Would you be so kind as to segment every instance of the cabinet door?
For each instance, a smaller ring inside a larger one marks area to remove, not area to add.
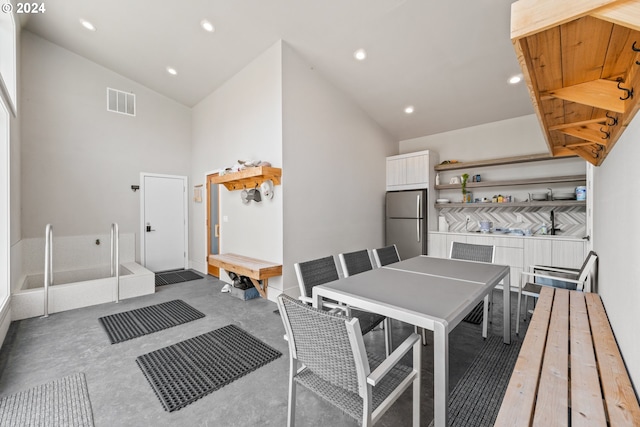
[[[406,159],[386,159],[386,176],[387,190],[393,190],[395,186],[404,185],[406,178]]]
[[[524,245],[524,268],[527,269],[532,265],[552,265],[552,249],[551,245],[552,241],[548,239],[540,239],[530,238],[525,240]]]
[[[551,252],[552,256],[552,261],[551,265],[559,267],[580,268],[585,260],[585,242],[581,241],[576,242],[572,241],[552,240],[552,248]]]
[[[428,155],[417,155],[419,156],[410,157],[406,158],[406,184],[424,184],[425,187],[428,186],[429,168],[429,159]]]
[[[435,257],[444,258],[448,258],[447,241],[447,235],[441,234],[436,234],[430,233],[428,237],[429,239],[429,250],[428,255]]]

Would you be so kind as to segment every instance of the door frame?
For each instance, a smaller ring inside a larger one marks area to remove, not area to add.
[[[188,210],[188,194],[187,190],[188,186],[188,177],[186,176],[151,173],[141,172],[139,184],[140,186],[140,226],[139,230],[140,236],[140,258],[141,264],[146,265],[145,246],[146,242],[145,221],[145,187],[144,182],[146,177],[166,178],[175,179],[181,179],[183,182],[183,192],[184,236],[184,259],[183,268],[188,269],[189,242],[188,223],[189,223]]]
[[[220,184],[215,184],[211,182],[212,178],[219,175],[219,171],[208,172],[205,177],[206,187],[205,195],[206,213],[205,222],[206,236],[207,234],[206,243],[205,261],[207,274],[220,278],[220,269],[217,267],[211,266],[208,261],[209,254],[211,253],[211,202],[210,204],[211,185],[216,185],[220,186]],[[218,197],[218,224],[216,224],[218,227],[218,253],[220,253],[221,244],[220,223],[221,201],[221,194],[219,186]]]

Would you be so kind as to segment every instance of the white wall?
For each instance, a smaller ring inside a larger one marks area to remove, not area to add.
[[[301,58],[291,47],[285,44],[283,48],[283,104],[284,174],[287,180],[284,189],[284,279],[287,292],[298,294],[294,268],[293,263],[365,248],[381,247],[384,243],[385,156],[396,154],[396,142],[348,98]]]
[[[541,128],[535,115],[528,115],[512,119],[489,123],[438,134],[400,141],[399,150],[400,154],[428,149],[438,152],[441,161],[454,159],[461,161],[481,160],[530,154],[544,153],[548,151]]]
[[[139,232],[139,192],[134,193],[129,186],[139,183],[139,172],[188,175],[190,164],[190,109],[33,34],[25,31],[22,35],[21,106],[21,151],[22,237],[42,237],[46,223],[52,223],[57,236],[100,234],[108,232],[111,222],[118,222],[122,233]],[[106,111],[106,87],[136,93],[137,115],[132,117]]]
[[[268,161],[275,167],[282,167],[282,137],[281,48],[279,42],[254,60],[217,90],[193,108],[191,164],[191,185],[205,184],[205,173],[234,165],[238,159],[250,159]],[[282,230],[283,188],[292,178],[284,169],[282,186],[276,186],[274,198],[257,203],[242,204],[239,191],[229,191],[221,185],[221,216],[228,217],[228,222],[221,222],[221,252],[234,253],[275,262],[282,263]],[[192,267],[206,272],[206,199],[201,203],[190,202],[190,254]],[[282,290],[282,277],[269,279],[269,288]]]
[[[640,307],[640,264],[638,260],[638,247],[640,240],[640,230],[638,226],[638,215],[640,211],[640,199],[638,195],[638,161],[640,157],[640,146],[637,142],[640,137],[640,118],[636,117],[616,144],[601,166],[594,170],[594,249],[599,256],[598,292],[601,296],[618,343],[637,391],[640,386],[640,341],[638,337],[636,315]]]

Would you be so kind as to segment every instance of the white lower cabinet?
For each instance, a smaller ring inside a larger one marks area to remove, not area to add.
[[[565,241],[559,240],[557,241],[552,241],[552,258],[551,265],[555,266],[573,268],[580,268],[584,262],[586,255],[585,253],[586,247],[585,241]]]
[[[429,238],[428,255],[431,256],[441,258],[448,258],[447,243],[447,236],[443,234],[438,234],[430,233],[428,237]]]
[[[430,255],[440,257],[448,258],[452,241],[474,244],[495,245],[495,253],[494,262],[498,264],[509,265],[511,269],[511,287],[517,287],[521,277],[521,272],[531,265],[550,265],[562,267],[577,268],[581,267],[586,255],[586,245],[584,240],[572,240],[558,239],[551,237],[544,238],[528,237],[502,237],[498,236],[457,233],[430,233]]]

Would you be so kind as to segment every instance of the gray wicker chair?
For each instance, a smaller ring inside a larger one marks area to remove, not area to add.
[[[347,277],[367,271],[372,270],[373,266],[367,249],[357,251],[348,253],[340,253],[339,258],[345,278]]]
[[[387,265],[400,261],[399,253],[398,253],[396,245],[394,244],[382,248],[374,249],[373,250],[374,259],[378,268]]]
[[[470,244],[458,242],[452,242],[450,254],[450,259],[455,259],[482,262],[493,263],[495,254],[495,246],[491,245],[484,245]],[[487,338],[488,324],[488,320],[490,316],[489,309],[489,295],[484,297],[483,318],[483,329],[482,334],[483,338]],[[502,289],[502,285],[497,285],[495,289]]]
[[[340,279],[333,256],[326,257],[304,262],[294,264],[300,290],[300,295],[299,299],[303,302],[310,305],[312,304],[312,287]],[[350,308],[338,305],[336,301],[329,301],[325,300],[323,305],[328,308],[338,308],[347,311],[348,314],[359,319],[362,333],[364,335],[372,330],[386,319],[384,316],[373,313]]]
[[[294,427],[295,421],[296,385],[300,384],[360,422],[366,427],[374,425],[405,390],[413,384],[413,426],[418,427],[420,423],[420,386],[421,348],[419,335],[411,334],[386,360],[366,353],[358,319],[315,309],[282,293],[278,298],[278,306],[286,331],[290,356],[288,419],[287,426]],[[413,349],[413,366],[406,366],[400,363],[401,358]],[[318,419],[312,423],[321,423]]]
[[[580,269],[561,267],[535,265],[529,266],[529,271],[525,271],[521,272],[521,278],[519,290],[517,314],[516,333],[520,332],[518,328],[521,308],[521,295],[525,296],[525,321],[527,314],[527,297],[531,296],[536,299],[539,297],[542,286],[547,286],[582,291],[580,292],[591,291],[590,287],[586,286],[596,263],[598,256],[594,251],[590,251]]]

